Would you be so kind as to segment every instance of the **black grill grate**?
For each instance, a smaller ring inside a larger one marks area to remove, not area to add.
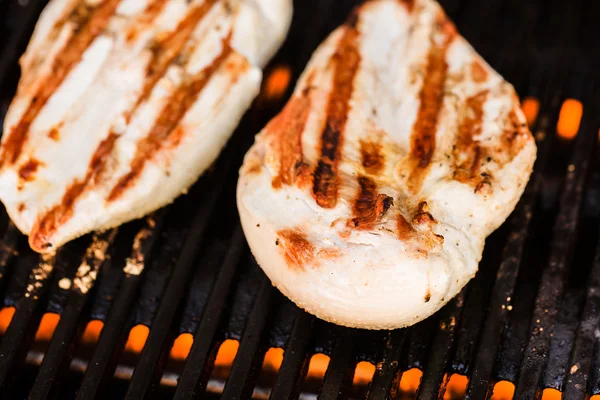
[[[562,391],[566,399],[584,399],[600,393],[600,177],[598,72],[600,54],[598,46],[600,3],[593,0],[568,1],[556,0],[446,0],[441,3],[473,46],[516,87],[521,97],[539,98],[539,116],[531,128],[540,146],[534,175],[519,205],[506,224],[489,238],[478,275],[456,298],[434,316],[409,329],[381,332],[344,329],[318,320],[300,310],[274,290],[249,253],[235,211],[235,182],[241,159],[256,133],[280,109],[285,99],[259,97],[215,166],[184,197],[148,218],[96,236],[81,238],[60,250],[55,259],[44,260],[27,249],[26,241],[9,221],[5,211],[0,212],[0,293],[4,307],[15,307],[15,313],[0,342],[0,398],[151,398],[250,397],[284,399],[312,392],[323,398],[406,398],[398,386],[404,372],[415,367],[424,371],[417,398],[432,399],[442,395],[453,373],[468,376],[467,397],[476,400],[491,397],[495,382],[506,380],[514,384],[516,399],[532,399],[548,387]],[[342,22],[358,0],[297,0],[293,27],[287,41],[264,76],[278,66],[290,66],[293,81],[300,75],[312,52],[329,31]],[[24,49],[36,19],[45,4],[43,0],[0,0],[0,116],[6,111],[18,80],[17,57]],[[572,141],[557,136],[556,129],[562,103],[570,97],[585,105],[579,133]],[[217,350],[225,339],[237,339],[240,345],[226,381],[214,367]],[[261,367],[266,351],[273,346],[285,349],[280,370],[264,388]],[[194,335],[194,341],[186,361],[174,362],[168,355],[174,341],[182,332]],[[50,342],[33,341],[43,314],[50,312],[61,315]],[[151,329],[140,355],[124,349],[130,329],[141,324]],[[329,355],[330,364],[321,382],[307,377],[309,361],[315,352]],[[353,385],[355,366],[362,360],[377,366],[370,387]],[[87,347],[82,340],[83,330],[91,319],[105,324],[97,343]],[[87,290],[77,289],[77,277]]]

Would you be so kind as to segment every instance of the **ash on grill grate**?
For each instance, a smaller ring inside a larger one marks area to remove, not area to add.
[[[438,314],[408,329],[384,333],[339,328],[308,315],[275,291],[249,254],[235,211],[235,183],[239,164],[255,133],[279,110],[315,48],[328,32],[344,20],[358,0],[297,0],[294,22],[287,41],[265,74],[265,88],[216,164],[186,196],[148,218],[95,237],[84,237],[62,248],[54,259],[42,259],[28,250],[26,242],[0,208],[0,292],[4,308],[0,314],[0,398],[115,398],[222,396],[226,398],[290,398],[319,395],[323,398],[512,398],[527,399],[542,395],[545,388],[560,390],[570,399],[582,399],[600,393],[600,316],[600,152],[598,148],[598,53],[597,44],[600,3],[592,1],[506,1],[444,0],[442,4],[474,47],[528,99],[532,112],[528,113],[539,149],[535,172],[519,205],[507,223],[489,238],[478,276]],[[23,50],[45,0],[0,0],[0,121],[6,111],[18,79],[17,57]]]

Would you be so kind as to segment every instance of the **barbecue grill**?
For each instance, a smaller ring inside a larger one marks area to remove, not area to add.
[[[242,157],[255,135],[282,106],[317,44],[346,17],[358,0],[296,0],[294,22],[286,43],[266,71],[262,92],[213,168],[184,196],[165,209],[114,230],[84,237],[65,246],[53,257],[41,257],[29,250],[25,239],[0,208],[0,334],[0,398],[62,399],[121,398],[286,398],[451,399],[560,399],[587,399],[600,393],[600,152],[597,148],[600,124],[598,87],[600,2],[551,0],[446,0],[441,3],[472,45],[517,89],[539,148],[535,171],[521,201],[509,220],[488,239],[478,275],[456,298],[435,315],[410,328],[393,331],[370,331],[342,328],[316,319],[293,305],[273,288],[250,254],[238,221],[235,204],[235,182]],[[45,0],[0,0],[0,115],[4,115],[17,85],[18,63]]]

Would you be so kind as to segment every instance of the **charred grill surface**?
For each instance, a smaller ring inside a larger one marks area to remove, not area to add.
[[[265,88],[214,166],[186,195],[151,217],[96,236],[77,239],[50,258],[34,254],[0,207],[0,293],[4,308],[16,308],[0,339],[0,398],[102,398],[107,395],[117,398],[220,396],[235,398],[273,394],[274,398],[293,398],[302,392],[314,392],[325,398],[358,398],[383,399],[402,395],[398,385],[407,369],[418,368],[424,372],[417,398],[434,398],[445,391],[453,373],[467,376],[464,398],[489,399],[497,382],[505,380],[515,385],[515,398],[534,398],[547,388],[560,390],[570,399],[585,399],[600,392],[600,354],[598,309],[600,302],[600,170],[598,94],[600,56],[597,47],[600,2],[592,1],[503,1],[441,0],[442,5],[477,51],[516,88],[521,98],[538,99],[539,110],[530,123],[539,149],[534,174],[516,210],[502,228],[489,237],[478,274],[459,296],[435,315],[413,327],[391,332],[370,332],[335,327],[305,314],[273,289],[249,253],[235,213],[235,183],[239,166],[253,136],[280,110],[313,51],[323,38],[346,18],[359,0],[297,0],[293,25],[286,43],[265,72]],[[0,122],[14,94],[19,74],[18,63],[45,0],[0,0]],[[337,186],[324,172],[335,172],[336,155],[325,152],[326,164],[316,175],[315,194],[327,202],[335,202]],[[228,375],[214,362],[221,343],[229,338],[241,342]],[[289,68],[291,78],[283,95],[267,97],[270,73],[282,67]],[[322,352],[331,358],[326,372],[320,380],[307,373],[311,356]],[[187,360],[168,355],[177,337],[186,333],[194,337]],[[131,329],[139,324],[150,328],[144,347],[139,352],[126,345]],[[260,367],[269,348],[285,349],[278,374]],[[363,360],[376,366],[371,383],[353,384],[356,365]],[[53,336],[34,338],[47,313],[60,315]],[[580,126],[571,127],[575,118],[563,105],[568,98],[584,105]],[[84,333],[90,321],[102,321],[102,332],[91,343]]]

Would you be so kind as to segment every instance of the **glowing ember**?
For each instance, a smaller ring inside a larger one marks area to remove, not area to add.
[[[400,381],[399,388],[402,393],[416,396],[417,391],[423,374],[422,371],[416,368],[413,368],[403,373]]]
[[[170,358],[178,360],[185,360],[187,357],[191,349],[194,340],[193,337],[190,333],[183,333],[177,337],[170,352]]]
[[[132,328],[125,346],[125,351],[140,353],[142,350],[149,334],[149,328],[144,325],[139,324]]]
[[[321,353],[317,353],[312,356],[309,363],[308,376],[314,378],[323,378],[326,372],[329,365],[330,359],[327,355]]]
[[[458,374],[452,374],[447,384],[446,389],[444,393],[444,400],[449,400],[463,398],[465,397],[468,384],[468,379],[466,376]]]
[[[545,389],[543,392],[542,396],[542,400],[561,400],[562,396],[561,392],[555,389]]]
[[[100,336],[102,330],[104,326],[103,322],[99,320],[91,320],[87,325],[82,336],[82,342],[88,344],[93,344],[97,342]]]
[[[557,132],[559,136],[565,139],[572,139],[577,135],[580,125],[583,112],[583,106],[580,101],[573,99],[566,99],[562,105],[557,126]]]
[[[236,340],[228,339],[223,342],[220,347],[215,360],[214,368],[221,367],[229,367],[233,364],[236,355],[239,348],[239,342]]]
[[[355,371],[353,382],[354,385],[367,385],[371,382],[373,377],[376,370],[376,367],[369,362],[363,361],[357,364]]]
[[[270,348],[266,353],[263,362],[263,370],[269,370],[278,371],[280,368],[283,361],[284,354],[284,350],[280,348]]]
[[[512,400],[514,395],[515,387],[511,382],[505,381],[499,381],[494,387],[493,394],[491,400]]]
[[[537,119],[540,107],[539,101],[532,97],[526,97],[522,103],[522,109],[526,117],[529,126],[533,125]]]
[[[42,318],[35,336],[35,341],[50,341],[53,335],[57,325],[60,319],[59,315],[55,313],[45,313]]]
[[[268,77],[266,78],[263,90],[263,97],[269,100],[278,100],[285,95],[291,81],[292,75],[290,67],[286,65],[281,65],[273,68]]]
[[[10,323],[15,312],[15,308],[13,307],[6,307],[1,310],[0,311],[0,335],[4,335]]]

